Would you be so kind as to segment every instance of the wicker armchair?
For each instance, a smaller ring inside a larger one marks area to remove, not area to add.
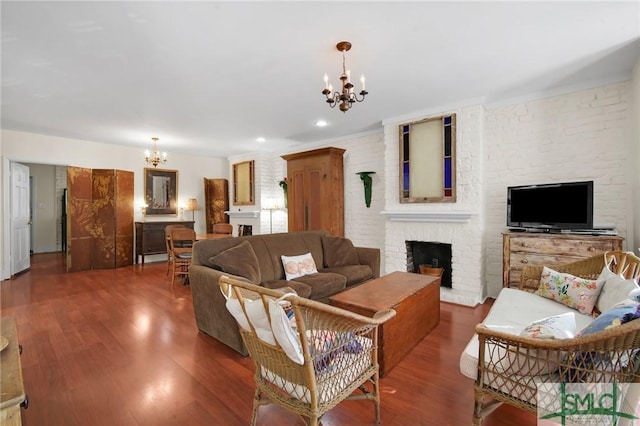
[[[242,338],[255,365],[255,378],[256,388],[253,405],[252,425],[256,424],[258,410],[261,405],[275,404],[297,414],[309,425],[318,425],[321,416],[344,400],[368,400],[374,402],[376,423],[380,423],[380,396],[377,354],[377,334],[378,326],[394,316],[395,310],[382,311],[370,318],[324,304],[299,297],[291,293],[283,295],[282,291],[272,290],[223,276],[220,280],[220,287],[227,298],[227,307],[237,320]],[[278,332],[284,321],[294,337],[293,349],[298,351],[300,358],[291,355],[292,348],[282,342]],[[285,321],[278,320],[278,309],[288,315]],[[255,314],[261,310],[266,319],[256,319]],[[272,344],[265,341],[270,339],[264,334],[271,335]]]
[[[640,319],[588,335],[567,339],[540,339],[524,337],[491,329],[482,324],[476,326],[479,344],[478,373],[474,387],[475,401],[473,424],[480,425],[484,417],[496,408],[502,402],[533,412],[537,410],[536,399],[538,386],[543,383],[578,382],[601,383],[640,383]],[[598,277],[605,264],[609,264],[611,270],[628,278],[640,278],[640,259],[632,253],[618,251],[606,253],[568,264],[552,266],[554,270],[593,280]],[[538,288],[543,266],[528,266],[523,269],[520,289],[532,292]],[[514,354],[529,361],[512,363]],[[540,374],[544,371],[553,373]]]

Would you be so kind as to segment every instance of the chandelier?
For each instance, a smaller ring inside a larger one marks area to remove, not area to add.
[[[354,86],[351,81],[350,75],[350,71],[346,70],[345,59],[345,52],[349,51],[352,46],[350,42],[342,41],[336,45],[337,50],[342,52],[343,57],[342,64],[342,74],[339,78],[341,81],[342,88],[340,92],[333,92],[333,88],[329,81],[328,77],[326,73],[324,75],[325,88],[322,92],[326,97],[326,102],[333,108],[337,105],[339,105],[339,109],[344,112],[348,111],[354,102],[360,102],[364,101],[365,97],[368,93],[365,89],[365,80],[364,75],[361,75],[361,90],[359,94],[361,98],[358,97],[354,90]]]
[[[152,164],[155,168],[159,164],[163,164],[167,162],[167,152],[160,152],[157,147],[157,141],[160,140],[156,137],[152,137],[153,143],[153,151],[145,150],[145,160],[148,164]]]

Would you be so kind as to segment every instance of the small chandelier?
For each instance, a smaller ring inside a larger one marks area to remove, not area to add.
[[[167,162],[167,152],[160,152],[157,147],[157,141],[160,140],[156,137],[152,137],[153,143],[153,151],[145,150],[145,160],[148,164],[152,164],[155,168],[159,164],[163,164]]]
[[[344,112],[348,111],[354,102],[360,102],[364,101],[365,97],[368,93],[365,89],[365,80],[364,75],[361,75],[361,90],[359,93],[361,97],[359,99],[354,91],[354,86],[351,81],[350,76],[350,71],[346,70],[345,59],[345,52],[350,50],[352,46],[350,42],[342,41],[336,45],[337,50],[342,52],[343,57],[342,66],[342,74],[339,78],[341,81],[342,88],[340,92],[333,92],[332,86],[329,82],[326,72],[324,75],[325,88],[322,92],[326,97],[326,101],[332,108],[338,105],[340,110]]]

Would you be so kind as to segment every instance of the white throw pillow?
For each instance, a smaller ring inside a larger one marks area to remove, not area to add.
[[[528,349],[522,348],[519,350],[510,347],[508,350],[508,356],[501,359],[499,365],[505,373],[527,376],[534,376],[538,375],[549,374],[557,370],[566,354],[565,352],[548,351],[545,349]],[[565,339],[574,337],[577,329],[574,312],[565,313],[534,321],[526,327],[520,334],[521,336],[540,339]]]
[[[574,337],[577,330],[575,315],[572,311],[565,313],[534,321],[526,327],[520,334],[522,336],[543,339],[565,339]]]
[[[271,320],[272,329],[276,340],[287,356],[294,362],[300,365],[304,364],[304,359],[301,347],[300,346],[300,339],[298,333],[293,330],[289,318],[281,305],[277,302],[273,300],[269,300],[269,313]]]
[[[296,256],[281,256],[286,277],[287,280],[289,280],[306,275],[317,273],[316,264],[310,252],[305,254]]]
[[[251,300],[245,299],[244,304],[247,315],[257,334],[258,338],[274,346],[276,343],[264,306],[261,299]],[[226,307],[243,329],[250,331],[250,327],[247,321],[239,301],[236,299],[228,299],[226,303]]]
[[[640,288],[634,279],[626,279],[610,271],[606,265],[598,278],[598,281],[603,280],[604,284],[597,301],[596,306],[601,313],[606,312],[619,302],[629,297],[629,293],[639,288]]]

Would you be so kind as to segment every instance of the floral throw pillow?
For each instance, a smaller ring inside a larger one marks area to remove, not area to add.
[[[570,274],[559,272],[544,266],[539,287],[535,294],[558,302],[575,309],[584,314],[591,314],[598,298],[604,282],[602,281],[579,278]]]
[[[574,312],[568,312],[566,313],[557,315],[535,321],[528,325],[520,334],[522,336],[541,339],[566,339],[574,337],[576,332],[576,324]]]
[[[311,253],[307,253],[299,256],[281,256],[286,277],[287,280],[291,280],[302,276],[317,273],[317,267]]]

